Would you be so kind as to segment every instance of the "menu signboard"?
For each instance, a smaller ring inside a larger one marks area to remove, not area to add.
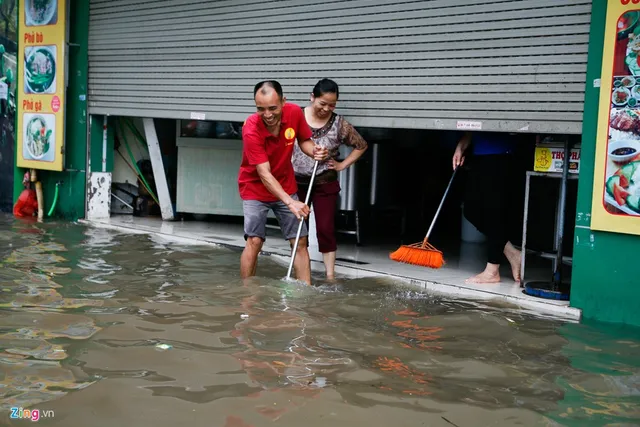
[[[66,45],[66,0],[22,0],[19,5],[19,43],[18,62],[20,70],[17,107],[17,163],[19,167],[59,171],[63,170],[65,101]]]

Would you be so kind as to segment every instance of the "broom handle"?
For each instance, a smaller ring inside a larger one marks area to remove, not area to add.
[[[304,222],[304,218],[301,218],[299,222],[296,238],[294,244],[286,278],[290,280],[299,243],[302,227]],[[320,161],[316,160],[314,166],[312,174],[310,180],[305,200],[305,203],[308,207],[313,185],[319,162]]]
[[[442,208],[445,200],[449,191],[455,176],[459,168],[459,165],[454,171],[451,177],[442,199],[434,217],[426,235],[423,241],[422,245],[423,249],[426,245]]]

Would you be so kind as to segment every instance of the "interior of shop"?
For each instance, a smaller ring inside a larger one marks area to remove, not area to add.
[[[336,216],[338,235],[338,265],[384,270],[399,267],[389,260],[389,253],[401,245],[422,241],[438,207],[452,174],[452,156],[461,133],[453,131],[357,128],[369,145],[367,152],[354,167],[340,173],[341,193]],[[155,126],[175,221],[185,226],[206,224],[242,239],[242,206],[238,195],[236,178],[242,149],[241,123],[155,119]],[[111,215],[160,219],[160,208],[142,119],[114,118],[116,132],[111,207]],[[461,205],[469,173],[463,168],[456,176],[429,241],[444,252],[446,266],[438,271],[412,266],[401,267],[423,275],[461,285],[465,278],[482,270],[486,261],[486,239],[463,217]],[[561,175],[557,174],[530,178],[526,236],[526,260],[524,280],[550,280],[554,271],[552,263]],[[526,173],[534,169],[536,145],[543,141],[578,141],[576,136],[519,133],[511,135],[518,142],[514,153],[512,175],[497,191],[509,192],[513,201],[509,209],[509,234],[511,242],[518,248],[522,248]],[[570,281],[573,234],[577,191],[577,173],[571,173],[567,185],[563,240],[563,281]],[[268,241],[287,249],[280,236],[275,218],[271,218]],[[502,274],[504,285],[514,287],[506,261]]]

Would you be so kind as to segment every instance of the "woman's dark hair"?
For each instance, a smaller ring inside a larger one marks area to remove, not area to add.
[[[254,90],[254,98],[259,90],[263,89],[262,93],[265,94],[264,90],[268,87],[274,89],[281,100],[283,99],[283,91],[282,87],[278,81],[272,80],[266,80],[262,81],[255,85]]]
[[[314,97],[320,97],[328,93],[334,93],[337,100],[339,97],[339,89],[338,84],[334,81],[330,79],[324,78],[317,82],[314,88],[312,93]]]

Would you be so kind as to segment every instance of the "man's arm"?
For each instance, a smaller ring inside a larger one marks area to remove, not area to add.
[[[281,185],[276,178],[272,175],[269,161],[258,165],[256,167],[258,174],[262,182],[270,193],[277,197],[280,200],[288,206],[295,200],[289,195],[285,192]]]
[[[298,145],[303,153],[317,161],[323,161],[327,159],[329,155],[328,149],[316,145],[312,139],[312,131],[307,123],[303,112],[301,109],[297,109],[294,114],[297,119],[297,123]]]
[[[283,202],[289,209],[299,220],[308,216],[310,212],[309,207],[304,202],[295,200],[283,190],[282,186],[272,174],[269,162],[258,164],[256,167],[258,174],[262,182],[268,190],[271,193]]]
[[[314,158],[315,151],[314,153],[315,144],[312,139],[308,139],[298,144],[300,148],[307,156]]]
[[[327,159],[329,155],[328,151],[325,147],[316,146],[312,139],[308,139],[299,144],[300,150],[304,153],[315,160],[319,161],[323,161]]]
[[[243,125],[243,147],[244,153],[247,157],[251,165],[255,165],[258,174],[262,182],[270,193],[289,206],[293,200],[283,189],[281,185],[276,178],[272,175],[267,153],[265,147],[265,143],[264,139],[260,137],[253,122]]]

